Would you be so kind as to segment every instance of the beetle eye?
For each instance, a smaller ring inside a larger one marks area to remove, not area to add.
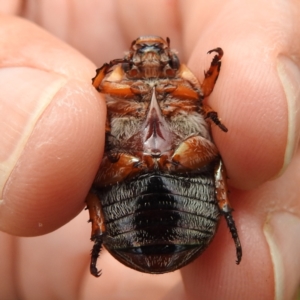
[[[122,63],[122,69],[126,72],[128,72],[130,70],[130,66],[129,63]]]
[[[173,69],[179,69],[180,63],[178,56],[176,54],[172,54],[171,56],[170,65],[172,68]]]

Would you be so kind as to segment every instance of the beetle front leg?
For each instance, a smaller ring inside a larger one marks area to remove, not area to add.
[[[223,55],[223,51],[220,47],[208,51],[208,55],[209,54],[213,52],[217,52],[217,55],[215,55],[211,63],[210,67],[208,71],[204,72],[205,77],[203,82],[201,85],[201,89],[203,93],[204,97],[208,97],[211,93],[212,92],[217,79],[219,74],[221,65],[221,61],[220,61]]]
[[[236,263],[239,264],[241,260],[242,254],[242,249],[237,230],[231,213],[232,209],[229,203],[227,183],[227,177],[225,167],[220,159],[215,168],[214,177],[215,175],[216,196],[219,207],[221,212],[225,218],[233,239],[235,243],[237,259]]]
[[[94,78],[92,78],[92,83],[95,88],[99,91],[101,91],[100,86],[104,78],[108,73],[112,67],[118,64],[127,62],[127,60],[125,59],[117,59],[113,60],[108,63],[104,63],[102,67],[101,67],[96,70],[96,74]]]
[[[211,63],[209,70],[204,73],[205,74],[205,78],[201,86],[201,89],[203,93],[204,98],[209,96],[213,90],[214,86],[219,75],[221,64],[221,59],[223,55],[223,50],[220,48],[216,48],[209,51],[208,50],[208,54],[212,53],[213,52],[217,52],[217,55],[215,55]],[[203,108],[206,120],[208,118],[214,122],[219,128],[225,132],[229,131],[228,130],[225,125],[223,125],[218,117],[218,116],[217,112],[213,111],[211,107],[204,103]]]
[[[90,270],[91,274],[98,278],[101,274],[101,269],[99,272],[96,266],[99,255],[102,247],[103,239],[103,235],[105,232],[105,228],[103,215],[101,206],[98,197],[94,194],[90,192],[86,198],[87,209],[89,210],[90,219],[89,220],[92,224],[91,240],[95,243],[94,244],[91,254]]]

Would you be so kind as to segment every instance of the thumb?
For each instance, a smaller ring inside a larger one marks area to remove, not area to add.
[[[90,78],[93,77],[95,68],[92,63],[71,48],[32,24],[17,18],[5,17],[0,19],[2,42],[1,49],[3,59],[1,64],[0,79],[1,94],[0,103],[1,150],[0,179],[1,198],[0,215],[0,229],[11,234],[30,236],[49,232],[63,225],[76,215],[84,207],[84,199],[99,165],[102,153],[105,117],[105,105],[90,83]]]

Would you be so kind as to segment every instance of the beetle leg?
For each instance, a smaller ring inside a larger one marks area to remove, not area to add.
[[[205,77],[203,82],[201,86],[201,89],[203,93],[204,98],[209,96],[213,90],[215,84],[219,74],[221,65],[221,59],[223,55],[223,50],[220,48],[216,48],[209,51],[208,50],[208,54],[212,53],[213,52],[217,52],[217,55],[215,55],[211,63],[209,70],[204,73]],[[218,116],[217,112],[213,111],[207,104],[203,104],[203,108],[206,120],[208,118],[212,120],[219,128],[225,132],[229,131],[228,130],[225,125],[223,125],[218,117]]]
[[[94,183],[95,186],[101,187],[114,184],[121,182],[129,176],[131,177],[134,176],[141,171],[141,164],[140,159],[129,154],[124,153],[120,153],[116,160],[111,161],[111,159],[107,156],[104,157],[101,164],[98,174],[96,176]]]
[[[101,236],[98,236],[93,239],[94,243],[94,245],[91,252],[90,272],[90,273],[96,277],[100,277],[102,273],[102,270],[99,271],[97,268],[97,261],[100,255],[100,254],[102,247],[103,241]]]
[[[236,254],[237,258],[236,263],[239,264],[241,260],[242,254],[242,250],[240,241],[238,235],[234,220],[231,213],[232,209],[229,203],[228,194],[227,181],[227,177],[225,167],[220,159],[215,168],[214,177],[215,175],[216,196],[219,207],[221,212],[225,218],[233,239],[235,244],[236,250]]]
[[[90,220],[89,220],[92,224],[92,228],[91,239],[94,243],[94,245],[91,253],[91,257],[90,270],[91,274],[97,277],[101,276],[101,269],[99,272],[96,266],[99,255],[102,247],[103,239],[103,235],[105,231],[105,227],[104,222],[102,210],[98,197],[94,193],[89,193],[86,198],[86,202],[88,210],[89,210]]]
[[[217,112],[212,109],[209,105],[205,104],[203,104],[203,108],[202,106],[205,115],[205,119],[209,119],[215,123],[222,131],[226,132],[228,131],[227,127],[223,124],[222,123],[219,118]]]
[[[178,75],[181,79],[183,83],[187,81],[190,85],[196,92],[198,94],[198,98],[201,97],[203,97],[202,91],[201,91],[198,79],[195,76],[188,68],[185,64],[181,64],[178,73]]]
[[[113,96],[119,96],[124,97],[125,94],[127,98],[129,98],[135,96],[135,94],[132,90],[130,86],[130,85],[127,84],[114,82],[104,81],[101,85],[101,87],[99,87],[96,89],[102,93],[107,94]]]
[[[92,78],[92,83],[95,88],[99,91],[101,91],[100,86],[104,78],[108,73],[112,67],[118,64],[128,62],[126,59],[117,59],[113,60],[108,63],[102,64],[104,65],[96,70],[96,74],[94,78]]]
[[[112,62],[109,64],[104,64],[101,68],[97,70],[97,75],[93,79],[93,85],[99,92],[113,96],[122,97],[126,96],[128,98],[135,96],[136,92],[133,88],[133,83],[127,80],[125,84],[122,80],[125,75],[124,71],[121,65],[119,65],[110,72],[110,65]],[[116,60],[115,62],[120,62],[120,60]],[[125,62],[122,59],[121,62]]]
[[[210,141],[200,136],[194,136],[187,139],[180,144],[177,148],[172,156],[172,164],[171,166],[177,170],[183,171],[194,170],[198,169],[206,165],[215,159],[218,155],[218,151],[214,144]]]
[[[223,50],[220,48],[216,48],[209,51],[208,50],[208,54],[212,53],[213,52],[217,52],[217,55],[215,55],[211,63],[210,67],[208,71],[204,72],[205,77],[203,82],[201,85],[201,89],[204,95],[204,97],[208,97],[211,93],[212,92],[217,79],[219,74],[221,65],[221,61],[220,61],[223,55]]]
[[[199,99],[199,95],[197,91],[198,90],[193,89],[190,87],[186,85],[182,84],[178,84],[177,88],[173,91],[172,92],[172,96],[176,98],[183,99],[188,99],[197,100]]]

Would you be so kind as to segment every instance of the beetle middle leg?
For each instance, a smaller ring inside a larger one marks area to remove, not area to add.
[[[112,157],[106,156],[103,157],[101,165],[94,182],[94,185],[98,187],[109,186],[107,185],[117,184],[117,183],[134,176],[141,172],[142,169],[146,167],[143,163],[141,163],[140,159],[136,157],[129,154],[123,153],[119,153],[116,160],[112,160]]]
[[[188,138],[179,145],[172,156],[172,161],[171,168],[177,171],[181,171],[194,170],[199,169],[205,166],[217,158],[219,154],[217,149],[214,144],[210,141],[200,136],[193,136]]]
[[[228,130],[226,126],[222,123],[218,116],[217,112],[212,109],[209,105],[205,104],[204,103],[202,108],[203,110],[205,115],[205,119],[209,119],[217,125],[222,131],[227,132]]]
[[[89,220],[92,224],[92,228],[91,239],[94,243],[94,245],[91,254],[90,270],[91,274],[98,278],[101,274],[101,269],[99,272],[96,266],[99,255],[102,248],[103,239],[103,235],[105,232],[105,228],[102,210],[98,197],[94,194],[90,192],[86,198],[87,209],[89,210],[90,220]]]
[[[236,250],[236,254],[237,258],[236,263],[239,264],[241,260],[242,254],[242,249],[237,230],[231,213],[232,209],[229,203],[228,194],[227,182],[227,178],[226,171],[223,165],[222,160],[219,160],[215,168],[215,172],[214,174],[215,178],[216,194],[217,201],[221,212],[225,218],[233,239],[235,244]]]

